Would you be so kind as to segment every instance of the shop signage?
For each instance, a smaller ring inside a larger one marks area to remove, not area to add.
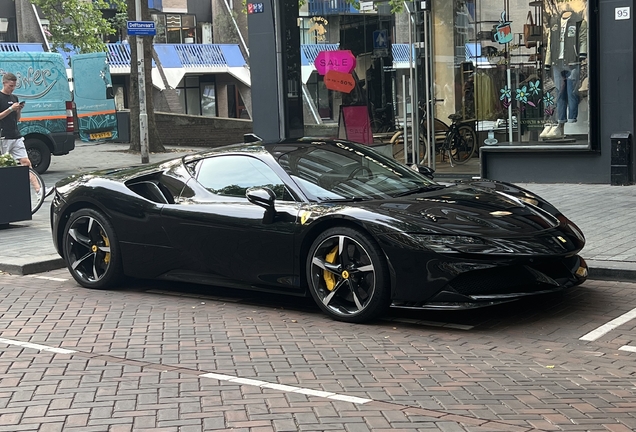
[[[493,30],[493,39],[500,44],[505,44],[509,43],[513,41],[514,35],[511,29],[511,23],[513,22],[507,20],[505,11],[501,13],[501,18],[498,25],[497,24]]]
[[[338,91],[345,93],[350,93],[355,87],[355,80],[351,73],[344,73],[333,70],[328,70],[324,77],[324,83],[327,89],[331,90]]]
[[[350,50],[340,50],[336,51],[323,51],[319,52],[314,62],[315,68],[320,75],[324,75],[329,71],[335,71],[347,74],[351,73],[354,69],[356,65],[356,61],[355,57]]]
[[[362,106],[341,106],[339,130],[339,136],[358,143],[367,144],[373,144],[373,138],[367,105]]]

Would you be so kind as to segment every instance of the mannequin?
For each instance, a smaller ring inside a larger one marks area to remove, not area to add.
[[[548,139],[558,139],[564,137],[564,127],[566,122],[573,123],[577,121],[579,100],[578,89],[580,85],[580,64],[587,56],[587,43],[588,39],[587,24],[581,15],[568,9],[552,16],[549,21],[548,42],[544,67],[547,73],[552,72],[554,83],[556,87],[556,107],[557,124],[547,123],[539,138]]]

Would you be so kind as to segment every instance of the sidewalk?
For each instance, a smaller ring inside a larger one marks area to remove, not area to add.
[[[585,185],[579,184],[519,184],[548,200],[578,225],[586,236],[587,243],[581,254],[588,262],[591,278],[636,281],[636,224],[632,212],[636,210],[636,186]],[[0,270],[16,274],[31,274],[64,267],[64,263],[54,249],[51,238],[48,211],[51,197],[48,197],[43,206],[34,216],[33,220],[10,224],[8,228],[0,229]],[[77,141],[75,150],[65,156],[53,157],[50,169],[43,176],[45,183],[51,187],[60,179],[72,174],[100,169],[141,164],[140,155],[127,152],[128,144],[103,144],[85,143]],[[180,156],[201,149],[197,148],[171,148],[169,153],[150,154],[150,162],[156,162]]]

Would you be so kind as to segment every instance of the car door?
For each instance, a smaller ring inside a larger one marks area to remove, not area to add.
[[[172,245],[180,251],[185,259],[184,268],[193,272],[205,273],[209,280],[216,278],[221,285],[232,281],[238,281],[252,285],[272,285],[289,289],[293,285],[297,285],[294,266],[294,238],[300,204],[295,201],[279,176],[264,161],[248,155],[219,155],[192,162],[190,168],[196,175],[187,184],[177,203],[164,206],[162,213],[162,222]],[[273,220],[264,223],[265,209],[248,201],[245,195],[247,189],[253,187],[268,187],[276,193],[275,216]]]

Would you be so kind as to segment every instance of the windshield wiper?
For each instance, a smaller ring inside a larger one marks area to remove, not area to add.
[[[438,190],[447,187],[445,186],[436,184],[432,185],[420,186],[395,195],[394,197],[400,197],[428,191]]]

